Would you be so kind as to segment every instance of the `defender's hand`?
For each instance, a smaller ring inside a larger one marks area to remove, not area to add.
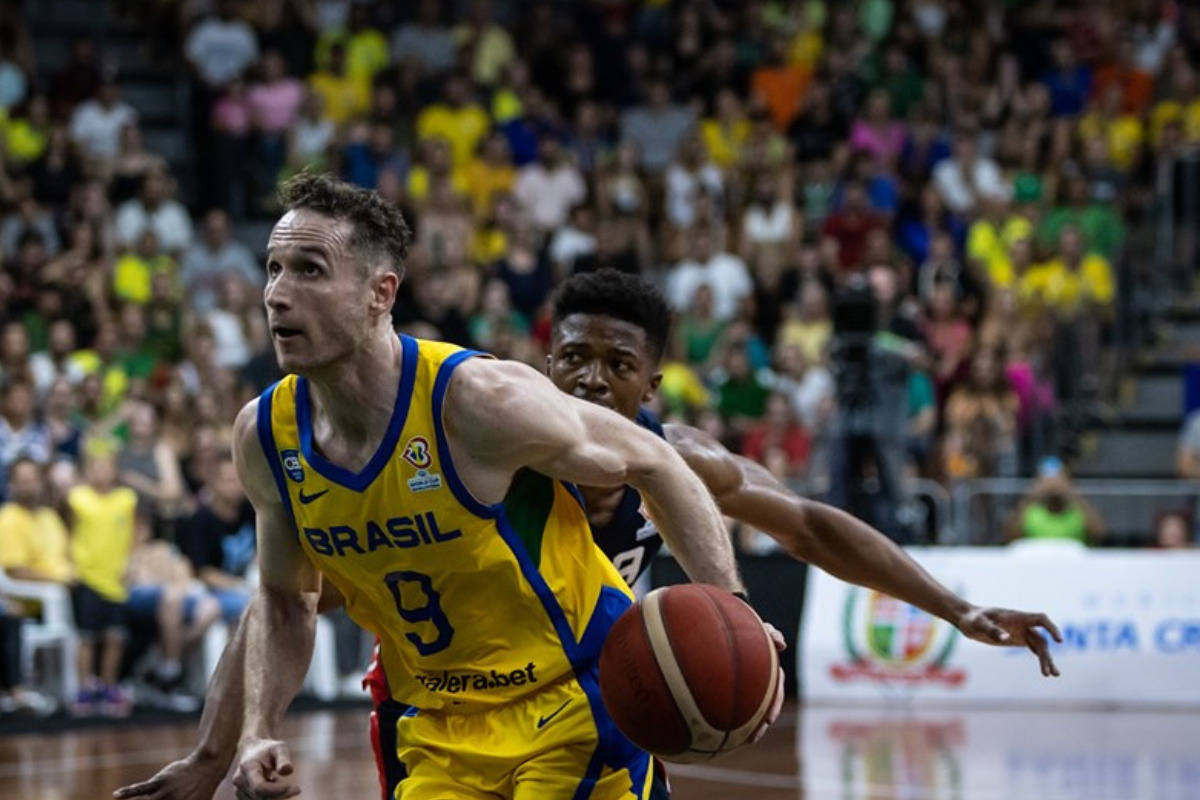
[[[1044,629],[1057,642],[1062,642],[1063,638],[1057,627],[1045,614],[998,608],[982,608],[973,606],[955,626],[966,636],[982,643],[1001,646],[1024,646],[1036,655],[1043,675],[1058,677],[1060,673],[1050,654],[1047,639],[1039,629]]]

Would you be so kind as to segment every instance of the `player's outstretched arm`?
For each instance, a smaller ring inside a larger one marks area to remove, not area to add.
[[[243,720],[234,785],[242,798],[287,798],[300,792],[292,777],[294,768],[285,744],[276,737],[286,709],[302,685],[312,656],[320,575],[303,552],[261,446],[256,423],[258,400],[247,405],[234,423],[234,461],[245,492],[255,508],[260,584],[253,601],[259,608],[246,621],[246,653],[243,678],[244,684]]]
[[[541,374],[519,363],[473,359],[456,368],[443,413],[459,470],[473,490],[492,501],[503,497],[513,473],[527,467],[547,475],[586,486],[616,486],[628,483],[640,491],[664,538],[692,580],[734,591],[743,590],[720,512],[706,488],[668,444],[611,410],[565,395]]]
[[[969,637],[988,644],[1028,647],[1038,658],[1044,675],[1059,675],[1039,627],[1061,642],[1061,637],[1053,622],[1043,614],[977,607],[951,592],[883,534],[858,519],[831,506],[797,496],[758,463],[733,454],[706,433],[687,426],[666,425],[667,440],[711,490],[722,512],[771,535],[793,556],[820,568],[840,579],[886,593],[948,621]]]

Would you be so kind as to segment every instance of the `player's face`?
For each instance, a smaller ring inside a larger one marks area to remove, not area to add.
[[[548,365],[548,376],[560,390],[579,398],[613,409],[629,419],[636,417],[640,406],[651,399],[661,380],[645,331],[634,324],[602,315],[574,314],[564,319],[554,328]]]
[[[286,213],[275,226],[268,243],[267,282],[264,292],[269,328],[280,368],[287,372],[310,374],[345,358],[367,337],[372,323],[369,311],[372,298],[372,282],[357,263],[350,243],[352,224],[305,209]]]

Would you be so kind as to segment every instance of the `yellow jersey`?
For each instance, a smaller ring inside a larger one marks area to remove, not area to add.
[[[391,422],[376,453],[361,471],[353,472],[325,460],[314,447],[308,385],[304,378],[290,375],[266,391],[259,400],[257,426],[262,446],[307,557],[344,595],[349,616],[380,639],[380,656],[393,698],[418,708],[474,711],[507,704],[561,681],[593,672],[600,647],[613,621],[632,603],[632,592],[593,540],[576,488],[527,469],[517,474],[503,502],[488,506],[474,497],[457,476],[442,421],[442,407],[452,373],[464,360],[481,354],[441,343],[402,336],[402,376]]]
[[[110,602],[121,603],[126,601],[128,593],[124,578],[130,555],[133,549],[136,531],[137,496],[132,488],[119,486],[102,495],[89,485],[83,484],[70,489],[67,500],[74,517],[72,544],[72,555],[79,580]]]
[[[59,514],[49,507],[29,509],[11,501],[0,507],[0,567],[9,570],[22,567],[35,569],[57,582],[66,583],[71,580],[73,571],[70,555],[70,540],[65,526]]]

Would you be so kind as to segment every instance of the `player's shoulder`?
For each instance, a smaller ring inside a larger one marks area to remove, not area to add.
[[[261,508],[262,503],[277,503],[281,501],[274,484],[274,480],[262,442],[260,427],[260,410],[267,401],[264,395],[251,400],[244,405],[234,420],[232,440],[233,457],[239,478],[248,497],[255,506]],[[264,423],[270,425],[269,419]]]

